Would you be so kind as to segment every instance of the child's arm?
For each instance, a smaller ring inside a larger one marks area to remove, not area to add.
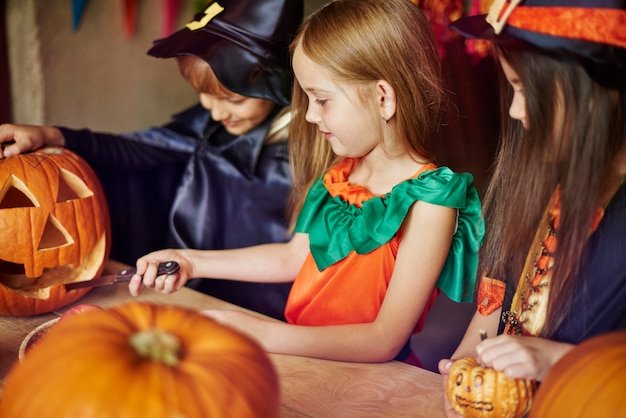
[[[547,372],[573,345],[536,337],[522,337],[507,335],[497,335],[501,312],[501,308],[486,316],[482,315],[478,312],[475,313],[461,342],[451,358],[456,359],[463,357],[475,357],[484,365],[499,370],[503,370],[509,378],[529,378],[541,381]],[[453,360],[441,359],[438,365],[439,370],[443,377],[447,375]],[[487,339],[481,342],[480,329],[487,331]]]
[[[64,138],[59,129],[51,126],[19,125],[9,124],[0,124],[0,143],[4,146],[0,150],[0,158],[35,150],[45,146],[64,146]],[[14,140],[16,142],[9,145],[3,145],[9,143]]]
[[[392,360],[409,339],[434,288],[449,251],[456,222],[456,210],[421,202],[417,202],[412,208],[404,224],[404,230],[389,288],[377,318],[371,323],[330,326],[299,326],[276,322],[264,321],[241,312],[231,311],[207,311],[208,315],[248,333],[257,339],[269,352],[289,354],[345,361],[380,362]]]
[[[144,286],[152,288],[162,293],[168,294],[181,289],[190,278],[213,278],[239,280],[253,282],[289,282],[294,280],[303,263],[308,252],[308,234],[297,233],[289,242],[266,244],[239,249],[211,251],[184,249],[171,249],[156,251],[146,255],[137,260],[137,273],[130,282],[129,287],[131,294],[135,296],[140,293]],[[156,277],[157,265],[170,260],[177,261],[181,267],[176,274]]]
[[[477,356],[476,346],[481,342],[481,330],[485,331],[488,338],[493,337],[497,335],[502,308],[495,309],[495,311],[488,315],[483,315],[476,311],[473,316],[463,337],[457,348],[453,354],[451,359],[458,359],[462,357],[471,357],[476,358]],[[446,369],[450,367],[447,365]]]

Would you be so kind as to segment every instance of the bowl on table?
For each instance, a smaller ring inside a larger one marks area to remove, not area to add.
[[[37,343],[43,338],[50,328],[58,322],[60,318],[55,318],[41,324],[32,330],[23,340],[20,346],[18,354],[18,358],[20,362],[21,362],[28,351]]]

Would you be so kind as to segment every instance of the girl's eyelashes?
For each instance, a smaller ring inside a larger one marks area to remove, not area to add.
[[[316,99],[315,102],[317,105],[324,106],[326,104],[327,100],[325,99]]]

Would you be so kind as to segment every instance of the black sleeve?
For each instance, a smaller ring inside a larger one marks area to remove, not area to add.
[[[119,135],[95,132],[87,129],[77,130],[60,127],[59,128],[65,139],[65,147],[75,152],[86,160],[94,169],[115,167],[115,170],[132,171],[154,169],[164,164],[179,164],[189,159],[189,153],[182,152],[167,148],[131,140]],[[137,135],[141,136],[143,132],[156,132],[168,134],[168,130],[164,127],[138,132]],[[176,134],[171,132],[172,136]]]
[[[191,156],[190,152],[138,142],[119,135],[93,132],[87,129],[77,130],[59,128],[65,137],[66,147],[75,152],[87,161],[96,173],[101,183],[108,202],[111,222],[111,258],[133,265],[137,258],[149,252],[167,247],[169,212],[186,165]],[[195,141],[165,128],[154,128],[131,135],[150,134],[190,143]]]

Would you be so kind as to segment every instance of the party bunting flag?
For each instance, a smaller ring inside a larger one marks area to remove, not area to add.
[[[87,1],[88,0],[72,0],[72,22],[73,30],[75,33],[78,29]]]
[[[125,36],[130,39],[134,37],[136,25],[138,4],[138,0],[123,0],[123,21],[122,23]]]
[[[183,0],[163,0],[163,8],[162,12],[163,16],[163,25],[162,36],[166,37],[173,33],[176,28],[176,24],[179,12]]]

